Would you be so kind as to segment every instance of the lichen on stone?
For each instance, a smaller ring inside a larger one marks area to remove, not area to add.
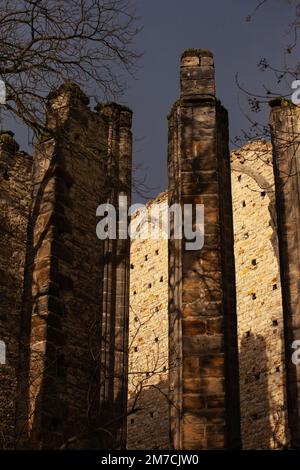
[[[88,105],[90,101],[90,100],[76,83],[71,81],[66,81],[56,89],[49,93],[48,98],[50,100],[57,98],[57,97],[65,92],[69,92],[74,96],[80,100],[83,104]]]
[[[271,108],[278,107],[291,107],[296,106],[291,100],[286,98],[280,97],[275,97],[269,101],[269,105]]]
[[[99,103],[95,106],[95,110],[97,111],[101,111],[106,108],[115,108],[116,110],[128,112],[132,114],[132,111],[128,106],[117,103],[115,102],[109,101],[107,102]]]
[[[39,139],[39,143],[42,143],[47,141],[53,138],[54,138],[54,133],[53,133],[49,131],[45,131],[40,137]]]
[[[12,136],[10,137],[14,137],[14,133],[10,130],[0,130],[0,136],[4,135],[6,134]]]
[[[19,146],[17,142],[15,141],[13,132],[9,130],[4,130],[0,131],[0,143],[3,143],[8,145],[16,151],[19,149]]]
[[[204,56],[209,57],[213,57],[213,53],[210,51],[206,49],[194,48],[190,48],[188,49],[187,49],[182,53],[181,58],[182,60],[184,57],[195,56],[201,57]]]
[[[173,114],[174,112],[177,108],[179,106],[182,104],[182,101],[179,99],[175,101],[171,108],[169,114],[168,112],[167,119],[169,120]]]

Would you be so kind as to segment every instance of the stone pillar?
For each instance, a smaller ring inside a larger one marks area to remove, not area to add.
[[[26,247],[28,222],[31,203],[32,177],[32,157],[20,151],[11,131],[1,131],[0,136],[0,265],[0,395],[0,449],[12,449],[15,445],[15,423],[16,401],[18,381],[18,369],[22,303],[24,270],[26,255]]]
[[[282,288],[282,298],[284,318],[287,382],[288,415],[292,447],[300,448],[300,367],[292,363],[292,345],[295,340],[300,340],[300,201],[299,197],[300,187],[300,151],[299,146],[300,124],[300,108],[285,100],[277,99],[270,103],[271,107],[270,124],[272,134],[276,201],[281,282]]]
[[[126,448],[127,415],[128,365],[129,279],[130,241],[127,235],[128,217],[126,217],[127,225],[122,227],[125,238],[120,237],[121,226],[117,227],[118,235],[116,240],[105,240],[104,250],[103,307],[101,357],[101,398],[102,414],[105,425],[110,431],[110,435],[103,433],[103,448]],[[108,166],[107,171],[109,184],[107,194],[107,202],[113,204],[115,208],[119,208],[119,196],[126,197],[128,208],[131,203],[131,176],[132,136],[131,131],[132,113],[129,108],[113,103],[98,105],[98,111],[107,120],[108,132]]]
[[[104,260],[104,242],[96,237],[96,210],[98,205],[107,201],[107,195],[113,184],[108,171],[108,124],[105,116],[88,108],[88,99],[76,85],[68,83],[50,96],[47,122],[49,131],[36,146],[34,168],[34,204],[31,215],[31,233],[26,278],[24,325],[23,369],[27,370],[27,379],[22,382],[22,399],[19,415],[19,427],[23,435],[22,442],[24,447],[47,449],[68,448],[100,448],[103,444],[103,434],[112,435],[111,427],[115,417],[105,421],[101,402],[102,326],[107,311],[103,308]],[[115,265],[109,275],[114,280],[117,275]],[[111,389],[109,399],[114,401],[115,390]],[[117,363],[119,359],[112,349],[111,355]],[[112,158],[118,158],[119,154],[113,154]],[[112,330],[118,327],[113,323]]]
[[[215,97],[214,72],[213,58],[211,52],[191,49],[184,52],[181,59],[181,97],[174,105],[169,116],[169,143],[168,156],[169,178],[169,204],[204,204],[205,235],[203,249],[187,251],[185,240],[174,240],[174,224],[171,220],[171,238],[169,242],[169,327],[170,352],[169,356],[171,441],[175,449],[221,449],[238,448],[240,444],[239,386],[235,286],[229,150],[228,145],[228,126],[227,113]]]

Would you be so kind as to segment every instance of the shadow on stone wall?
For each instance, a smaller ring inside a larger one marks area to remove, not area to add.
[[[270,395],[269,386],[270,373],[267,355],[267,347],[265,338],[260,335],[255,335],[250,332],[244,335],[241,342],[240,353],[240,378],[241,400],[241,416],[243,449],[271,449],[284,447],[285,434],[285,412],[284,403],[275,403]]]
[[[249,332],[244,335],[241,342],[240,353],[240,373],[241,407],[242,441],[244,449],[266,449],[270,448],[270,438],[272,433],[269,416],[270,412],[270,406],[268,388],[268,369],[266,347],[266,342],[264,337],[260,335],[255,335]]]
[[[38,252],[49,233],[52,220],[50,218],[39,234],[38,239],[34,244],[34,232],[41,209],[47,186],[54,173],[55,165],[55,161],[52,161],[44,176],[37,193],[35,197],[28,228],[28,240],[26,260],[26,272],[24,282],[24,291],[22,319],[20,365],[19,370],[18,412],[17,429],[17,448],[29,448],[38,446],[38,442],[41,437],[39,433],[41,425],[41,411],[43,396],[47,394],[48,386],[50,394],[55,402],[56,393],[53,389],[53,382],[51,381],[50,370],[56,366],[58,353],[48,343],[45,352],[31,351],[30,345],[32,333],[32,327],[31,318],[33,306],[34,306],[34,313],[39,319],[43,319],[43,313],[40,309],[40,300],[42,296],[51,294],[50,285],[43,288],[35,281],[34,276],[35,263]],[[32,389],[36,383],[40,391],[36,396],[32,396]],[[49,431],[58,424],[53,419],[49,418]],[[45,316],[45,329],[47,333],[50,318]],[[44,333],[40,340],[47,341],[47,334]],[[34,405],[31,405],[31,400],[34,400]],[[53,414],[53,408],[49,414]],[[30,407],[34,406],[34,410]]]
[[[159,381],[156,385],[143,385],[143,388],[135,394],[131,394],[128,405],[127,436],[127,448],[137,450],[146,450],[163,449],[167,450],[171,448],[169,442],[169,405],[168,394],[169,384],[167,379]]]

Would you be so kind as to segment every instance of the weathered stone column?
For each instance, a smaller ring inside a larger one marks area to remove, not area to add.
[[[169,242],[169,284],[170,362],[171,440],[175,449],[213,449],[236,448],[240,446],[238,358],[232,216],[227,112],[215,98],[214,69],[212,54],[206,50],[186,50],[181,59],[181,97],[172,108],[169,118],[169,204],[204,204],[205,235],[203,249],[187,251],[185,240],[174,240],[174,226],[171,222],[171,238]]]
[[[127,416],[128,364],[129,282],[130,241],[127,235],[129,218],[125,217],[126,224],[122,227],[117,227],[117,240],[106,239],[104,246],[103,308],[101,354],[101,407],[104,425],[109,429],[110,434],[103,434],[103,448],[126,448]],[[131,131],[132,113],[129,108],[113,103],[98,106],[98,111],[107,120],[108,130],[108,166],[107,171],[109,184],[107,194],[107,202],[114,205],[119,216],[119,196],[126,197],[128,208],[131,203],[132,136]],[[120,237],[122,229],[124,237]]]
[[[295,340],[300,340],[300,197],[300,150],[299,146],[300,136],[300,108],[285,100],[277,99],[270,103],[272,109],[270,117],[270,125],[272,134],[276,201],[280,266],[285,337],[286,356],[288,415],[292,446],[300,448],[300,367],[292,363],[292,345]]]
[[[32,157],[18,150],[19,146],[14,139],[12,131],[1,131],[0,136],[0,449],[12,449],[15,445],[15,424],[16,402],[19,370],[18,370],[22,304],[24,270],[26,255],[26,247],[28,223],[31,204],[32,180]]]

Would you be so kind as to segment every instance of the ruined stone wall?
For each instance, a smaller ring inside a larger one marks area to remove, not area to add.
[[[274,183],[272,163],[272,147],[270,143],[256,141],[231,154],[231,174],[233,201],[235,262],[237,289],[237,303],[240,381],[241,419],[242,442],[244,449],[268,448],[281,448],[289,442],[286,405],[283,318],[279,269]],[[154,256],[156,240],[135,240],[131,246],[131,291],[130,336],[136,340],[131,344],[130,357],[130,367],[135,370],[134,364],[142,364],[141,369],[148,366],[145,353],[152,344],[152,334],[163,326],[167,330],[167,310],[166,306],[167,286],[154,284],[152,291],[148,286],[153,272],[161,272],[167,266],[168,258],[167,250],[159,249],[159,255]],[[156,409],[157,416],[164,416],[164,402],[157,408],[158,403],[149,395],[149,400],[143,404],[143,410],[128,417],[128,435],[130,448],[153,448],[162,432],[162,428],[152,434],[151,427],[153,420],[151,410]],[[135,311],[147,313],[153,304],[153,292],[157,285],[159,290],[159,300],[166,308],[159,311],[159,316],[153,316],[150,321],[141,325]],[[134,390],[132,382],[140,383],[137,374],[130,377],[130,390]],[[162,345],[167,358],[167,343],[160,343],[160,351],[163,355]],[[161,246],[166,241],[160,241]]]
[[[85,435],[94,428],[98,415],[94,397],[99,389],[99,382],[92,379],[97,372],[97,348],[96,341],[100,342],[100,333],[97,327],[101,310],[102,246],[95,233],[96,221],[96,209],[104,187],[105,171],[103,160],[106,154],[106,133],[104,124],[99,118],[96,123],[84,101],[84,97],[76,90],[66,88],[50,100],[48,115],[48,125],[53,133],[42,137],[35,150],[34,159],[34,203],[31,215],[32,230],[30,234],[28,263],[26,269],[25,312],[24,316],[22,369],[27,372],[22,384],[21,402],[19,407],[18,426],[22,445],[26,448],[58,448],[66,443],[70,437]],[[80,436],[75,443],[75,447],[83,447]],[[89,142],[93,149],[84,149],[83,142]],[[97,131],[99,138],[92,140],[87,139]]]
[[[299,166],[300,153],[299,148],[300,122],[300,107],[293,104],[287,100],[281,99],[275,99],[270,102],[271,109],[270,118],[270,127],[272,135],[277,221],[278,225],[278,238],[283,311],[284,311],[285,357],[287,376],[287,390],[288,414],[292,448],[300,449],[300,367],[292,361],[291,354],[295,347],[295,341],[299,341],[300,334],[300,208],[299,191],[300,193]]]
[[[16,398],[18,382],[18,371],[19,349],[25,259],[26,255],[27,233],[31,203],[32,183],[32,157],[18,150],[18,145],[10,132],[1,132],[0,137],[0,341],[4,341],[6,348],[6,364],[0,364],[0,449],[9,449],[15,446],[15,426]]]
[[[118,172],[110,171],[109,162],[118,161],[120,156],[131,160],[131,153],[121,153],[122,128],[131,128],[131,112],[115,105],[109,105],[110,115],[101,107],[93,113],[87,106],[88,99],[76,85],[67,84],[50,97],[48,115],[49,136],[45,134],[36,148],[34,175],[34,204],[31,215],[32,228],[26,277],[25,304],[22,367],[28,374],[22,383],[18,429],[22,435],[22,445],[27,448],[57,448],[63,447],[87,448],[102,447],[111,448],[120,446],[118,426],[123,426],[115,416],[104,414],[104,409],[119,409],[119,403],[123,403],[127,381],[125,368],[127,349],[122,347],[122,362],[115,354],[117,337],[120,342],[127,333],[126,309],[122,317],[123,324],[116,320],[117,301],[115,296],[116,288],[114,282],[118,277],[116,270],[120,263],[96,236],[96,209],[100,203],[109,202],[112,185],[118,191],[120,180]],[[108,277],[112,287],[113,297],[108,309],[108,301],[104,301],[104,270],[109,259],[112,267]],[[114,152],[109,152],[109,129],[111,120],[116,134]],[[128,283],[124,282],[122,304],[126,305]],[[108,386],[110,403],[103,399]],[[121,390],[118,384],[121,377],[125,387]],[[109,349],[102,345],[108,337]],[[101,374],[103,368],[111,375]],[[105,329],[108,321],[109,337]],[[123,408],[122,416],[127,412]]]
[[[232,176],[233,210],[234,216],[235,254],[237,289],[238,327],[240,374],[241,420],[243,448],[247,449],[266,448],[282,448],[287,442],[287,415],[286,408],[283,321],[283,316],[279,270],[277,228],[272,160],[272,147],[270,142],[254,142],[231,154]]]
[[[157,239],[141,238],[132,240],[130,255],[131,270],[130,279],[129,367],[128,414],[128,436],[127,449],[169,449],[169,429],[168,374],[168,240],[162,236],[161,230]],[[135,212],[132,219],[132,223],[141,223],[141,229],[144,234],[149,227],[148,222],[148,215],[156,204],[164,211],[167,207],[168,197],[167,193],[162,193],[143,209]]]
[[[53,132],[43,136],[36,149],[33,171],[31,158],[20,151],[10,132],[0,134],[0,338],[7,346],[7,364],[0,366],[0,448],[13,448],[16,444],[36,448],[74,447],[78,448],[125,447],[127,425],[129,449],[169,449],[169,376],[179,367],[174,398],[184,408],[185,416],[172,425],[179,446],[198,449],[225,446],[224,407],[231,420],[239,406],[238,400],[224,400],[225,392],[235,385],[237,367],[224,368],[224,350],[235,349],[234,322],[223,322],[221,314],[228,310],[234,317],[234,274],[230,252],[231,236],[231,216],[226,113],[215,99],[211,55],[182,57],[182,98],[172,110],[170,124],[170,148],[173,194],[163,193],[132,217],[132,222],[140,223],[142,233],[149,229],[148,214],[156,204],[164,210],[168,203],[182,198],[183,202],[199,202],[205,205],[205,228],[209,243],[197,259],[194,252],[181,254],[181,242],[174,247],[179,249],[173,279],[172,301],[177,309],[183,300],[186,315],[171,333],[171,342],[180,341],[180,363],[169,362],[168,273],[168,240],[160,232],[158,237],[132,240],[130,258],[130,320],[128,325],[129,245],[128,240],[102,241],[96,237],[96,207],[103,202],[118,203],[118,195],[127,195],[130,204],[131,170],[131,111],[117,104],[99,105],[95,112],[88,109],[86,96],[75,86],[64,87],[50,99],[48,123]],[[279,272],[277,229],[271,143],[254,142],[231,154],[235,266],[236,273],[242,443],[245,449],[282,448],[289,442],[287,416],[283,313]],[[129,368],[127,372],[128,328],[130,332]],[[127,373],[129,382],[128,413],[126,417]],[[291,419],[299,403],[291,400]],[[297,324],[286,323],[286,329],[298,331]],[[21,368],[18,372],[20,341],[22,345]],[[99,430],[107,427],[111,434],[103,434]],[[279,154],[285,166],[285,152]],[[17,387],[21,397],[16,404]],[[203,87],[210,95],[203,98]],[[180,283],[185,275],[185,290]],[[298,422],[294,417],[296,438]],[[220,248],[219,230],[223,233]]]

